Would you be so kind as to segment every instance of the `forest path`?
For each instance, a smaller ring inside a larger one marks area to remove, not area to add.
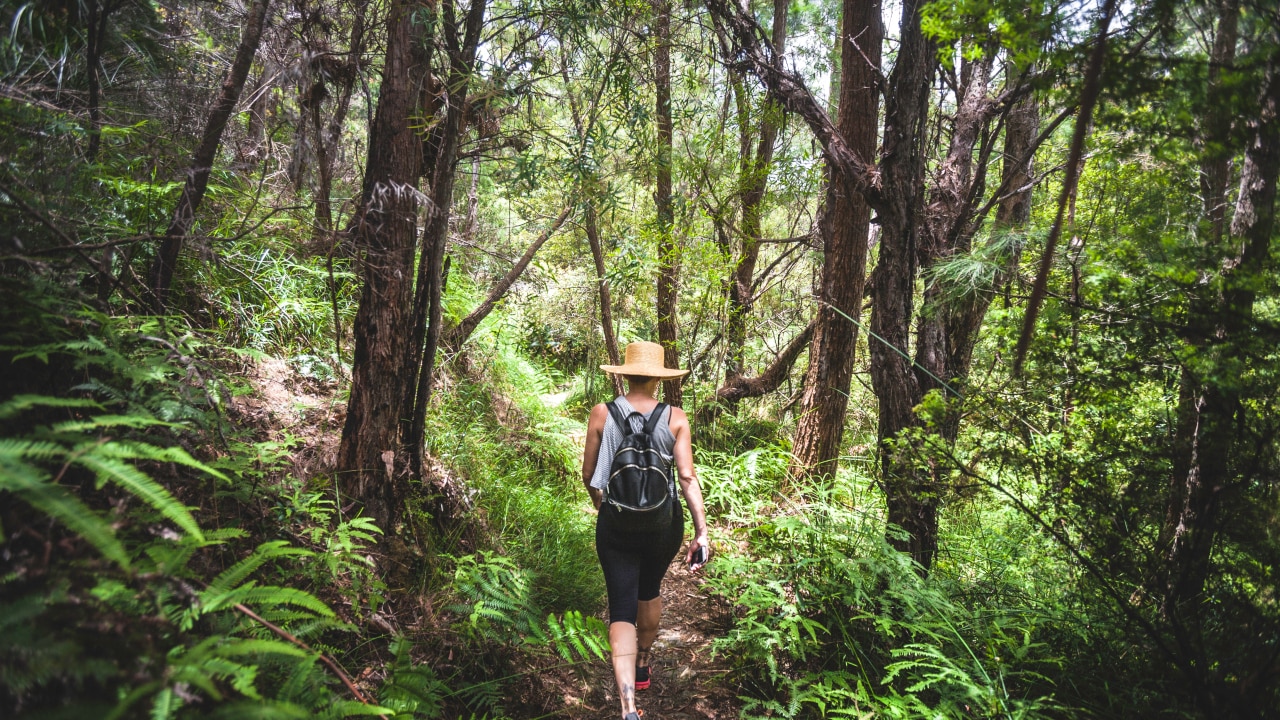
[[[638,692],[638,706],[645,711],[644,720],[691,720],[703,718],[726,720],[738,717],[740,704],[731,683],[726,682],[727,662],[712,657],[711,643],[732,625],[732,607],[703,586],[703,576],[690,573],[684,563],[683,547],[671,565],[663,585],[664,610],[660,629],[651,654],[653,681],[651,688]],[[600,720],[619,717],[619,705],[611,665],[607,659],[572,668],[565,668],[543,676],[543,701],[549,717]]]

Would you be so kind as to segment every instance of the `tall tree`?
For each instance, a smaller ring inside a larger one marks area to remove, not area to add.
[[[872,386],[879,404],[878,431],[881,482],[886,494],[888,523],[906,531],[907,537],[893,536],[892,543],[927,568],[932,560],[937,541],[937,491],[915,472],[912,459],[896,441],[902,433],[918,424],[914,409],[923,396],[911,360],[907,357],[918,257],[919,233],[923,220],[924,145],[929,93],[934,67],[934,48],[921,29],[921,0],[908,0],[903,4],[898,54],[887,84],[884,136],[880,165],[885,199],[878,213],[882,230],[878,261],[872,279],[872,312],[870,329],[878,341],[869,343]]]
[[[825,212],[821,225],[823,244],[823,267],[818,293],[819,303],[800,409],[794,450],[800,470],[824,476],[833,475],[837,468],[840,441],[843,434],[857,338],[857,326],[840,313],[859,319],[864,295],[871,207],[861,194],[852,192],[837,171],[829,168]],[[881,50],[883,35],[880,1],[844,0],[839,38],[841,65],[837,131],[851,150],[862,157],[871,157],[876,150]]]
[[[431,213],[423,232],[413,307],[412,324],[408,326],[411,341],[403,357],[402,377],[407,378],[404,403],[408,420],[403,427],[403,440],[407,449],[412,477],[421,478],[423,473],[422,456],[425,431],[425,415],[431,392],[436,354],[443,330],[442,305],[444,261],[453,199],[459,145],[463,135],[468,104],[468,89],[474,72],[487,0],[472,0],[464,15],[460,16],[453,0],[443,0],[440,5],[442,33],[447,53],[447,68],[445,80],[445,117],[429,143],[433,153],[433,167],[427,168],[431,173]]]
[[[739,180],[738,194],[741,207],[740,251],[728,285],[728,311],[725,330],[726,358],[725,384],[729,385],[744,372],[747,319],[754,301],[756,267],[761,249],[764,202],[778,134],[781,124],[783,109],[766,96],[761,108],[758,130],[753,133],[749,125],[749,111],[745,88],[740,76],[736,73],[732,76],[731,87],[738,108],[740,145]],[[788,0],[774,0],[771,39],[776,61],[781,61],[786,41]]]
[[[669,0],[653,0],[654,26],[653,62],[655,81],[655,113],[656,131],[655,186],[654,197],[658,238],[657,321],[659,341],[664,347],[664,364],[670,368],[679,367],[677,302],[679,269],[679,249],[674,237],[674,217],[672,195],[672,156],[673,126],[671,106],[671,8]],[[681,379],[663,380],[663,398],[666,403],[679,407],[682,401]]]
[[[1250,122],[1236,205],[1228,226],[1222,211],[1228,177],[1221,165],[1225,136],[1230,122],[1219,74],[1234,58],[1239,5],[1231,0],[1219,3],[1218,31],[1211,57],[1208,93],[1206,150],[1201,169],[1210,247],[1222,256],[1220,268],[1206,270],[1189,307],[1186,332],[1190,347],[1182,363],[1172,474],[1165,521],[1161,539],[1166,562],[1163,611],[1195,627],[1214,545],[1223,529],[1222,521],[1244,492],[1247,475],[1233,463],[1241,404],[1240,387],[1250,355],[1256,298],[1261,279],[1274,270],[1275,207],[1280,160],[1280,51],[1273,44],[1258,98],[1260,114]]]
[[[779,134],[786,117],[786,108],[767,93],[762,100],[756,127],[752,127],[751,99],[741,72],[730,67],[728,90],[736,110],[739,144],[739,154],[736,198],[741,214],[735,263],[724,283],[727,309],[724,328],[691,363],[696,366],[717,342],[725,342],[725,381],[716,391],[717,402],[702,406],[699,413],[714,414],[726,409],[733,410],[741,400],[774,392],[787,380],[795,363],[809,346],[814,326],[812,321],[785,345],[766,366],[753,376],[746,375],[746,352],[749,317],[761,291],[770,287],[774,272],[784,261],[806,245],[807,236],[789,238],[790,248],[782,252],[758,274],[757,267],[762,249],[768,242],[763,233],[766,194]],[[788,1],[774,0],[770,39],[771,59],[780,70],[787,37]],[[726,255],[733,254],[729,221],[723,208],[710,209],[713,216],[717,243]]]
[[[238,101],[258,48],[266,22],[269,0],[254,0],[248,10],[239,45],[232,63],[224,79],[187,172],[185,183],[164,238],[149,271],[148,278],[154,304],[160,310],[166,305],[174,272],[182,245],[194,222],[196,212],[202,201],[225,127]]]
[[[612,296],[607,279],[603,243],[600,235],[597,196],[607,191],[607,185],[597,172],[599,160],[591,156],[590,148],[594,147],[591,138],[603,105],[601,101],[609,81],[599,78],[593,92],[587,94],[586,101],[582,102],[573,90],[587,86],[581,79],[576,81],[570,78],[569,57],[566,53],[561,69],[564,90],[577,138],[577,156],[574,161],[580,185],[574,190],[582,194],[583,227],[593,259],[600,310],[600,324],[606,352],[610,364],[621,365],[619,349],[614,329]],[[609,374],[615,393],[621,395],[625,393],[624,380],[617,375]],[[621,45],[615,45],[605,65],[612,63],[621,52]]]
[[[352,384],[337,462],[339,485],[347,496],[355,499],[390,536],[394,534],[407,485],[403,474],[405,460],[401,444],[401,420],[406,413],[404,363],[409,351],[410,334],[406,331],[413,320],[413,261],[419,208],[424,204],[417,188],[421,161],[421,141],[412,124],[427,59],[422,52],[432,47],[421,20],[415,24],[419,3],[415,0],[393,0],[388,8],[386,49],[375,117],[369,132],[368,152],[360,203],[349,232],[353,245],[362,256],[360,266],[364,283],[353,329],[355,343],[352,367]]]

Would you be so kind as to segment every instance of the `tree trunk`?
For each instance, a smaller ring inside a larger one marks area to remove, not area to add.
[[[974,151],[989,116],[988,109],[992,104],[987,92],[993,55],[989,53],[975,61],[964,61],[961,72],[960,102],[956,110],[947,154],[937,170],[925,219],[925,233],[918,251],[918,261],[922,272],[953,256],[970,251],[973,228],[968,199],[974,191]],[[925,431],[940,436],[946,446],[954,445],[959,429],[959,405],[955,383],[962,373],[952,362],[954,341],[966,342],[978,329],[967,325],[981,322],[981,314],[956,314],[956,303],[949,299],[945,281],[935,279],[925,287],[917,328],[915,372],[921,396],[937,389],[943,393],[948,410],[938,425]],[[933,485],[940,490],[944,486],[936,467],[930,470]]]
[[[886,97],[886,113],[881,165],[884,202],[879,214],[882,230],[878,264],[873,275],[871,330],[879,339],[869,343],[872,385],[879,402],[878,435],[882,484],[885,489],[889,524],[907,532],[906,539],[892,533],[890,543],[908,554],[925,569],[930,567],[937,545],[937,494],[926,478],[917,477],[911,457],[894,443],[900,435],[918,424],[913,409],[923,397],[910,358],[903,356],[909,349],[919,229],[922,223],[925,126],[935,50],[920,28],[921,0],[907,0],[903,6],[900,46]]]
[[[679,264],[679,250],[673,235],[674,218],[672,200],[672,149],[673,127],[671,109],[670,27],[671,11],[669,0],[654,0],[655,28],[654,64],[656,99],[655,114],[657,130],[657,141],[655,171],[656,183],[654,198],[657,215],[659,265],[657,283],[657,322],[659,342],[664,346],[664,363],[667,368],[679,368],[677,303]],[[680,407],[682,403],[681,379],[663,380],[663,401],[675,407]]]
[[[101,80],[100,71],[102,47],[110,14],[116,10],[118,5],[104,5],[98,0],[88,0],[88,10],[86,40],[86,71],[88,88],[88,110],[90,121],[88,145],[86,155],[89,162],[95,161],[99,152],[101,139]]]
[[[244,139],[236,151],[236,171],[247,174],[262,157],[261,153],[265,140],[266,113],[271,93],[269,87],[270,80],[268,69],[264,69],[260,74],[250,94],[252,100],[248,108],[249,118]]]
[[[487,0],[473,0],[466,14],[463,36],[459,39],[457,15],[452,0],[444,0],[442,6],[444,35],[449,53],[449,75],[447,80],[448,108],[435,158],[431,187],[433,208],[431,216],[424,230],[415,291],[412,342],[404,357],[403,373],[411,382],[406,387],[406,408],[409,421],[404,428],[404,441],[409,453],[411,474],[416,478],[423,478],[422,454],[425,435],[425,413],[430,397],[435,360],[442,331],[443,270],[456,173],[457,151],[464,128],[468,85],[473,71]],[[436,517],[437,522],[446,522],[455,518]]]
[[[584,225],[595,267],[600,304],[601,325],[606,351],[611,365],[621,365],[620,354],[613,327],[611,294],[607,282],[602,242],[599,234],[597,214],[593,200],[589,198],[585,201],[584,216]],[[609,374],[616,395],[626,394],[622,378],[614,374]]]
[[[991,230],[992,242],[1007,243],[1010,253],[1001,272],[996,275],[990,288],[981,288],[946,308],[946,341],[945,364],[948,373],[939,377],[957,380],[956,386],[963,388],[970,372],[973,354],[981,325],[998,288],[1005,284],[1018,265],[1017,243],[1008,243],[1005,235],[1023,231],[1030,220],[1033,176],[1033,161],[1039,129],[1038,107],[1034,96],[1029,93],[1012,107],[1005,117],[1005,133],[1000,185],[997,192],[1003,199],[999,201]],[[959,424],[947,429],[949,442],[954,443]],[[958,251],[968,251],[967,241]],[[968,234],[960,234],[961,239],[968,239]]]
[[[338,83],[339,87],[333,111],[326,125],[323,121],[320,102],[315,102],[312,107],[312,122],[316,143],[318,180],[315,195],[315,234],[318,239],[327,240],[330,245],[334,244],[334,223],[332,205],[332,188],[334,168],[340,145],[342,129],[349,111],[351,99],[359,77],[359,59],[364,51],[365,11],[367,6],[363,1],[354,5],[354,17],[349,37],[348,50],[350,57]]]
[[[157,310],[163,310],[167,302],[173,276],[183,241],[193,225],[195,216],[207,187],[208,180],[220,143],[223,131],[238,101],[257,50],[266,21],[267,11],[270,0],[255,0],[249,9],[239,46],[232,64],[224,80],[187,173],[187,178],[164,239],[150,269],[148,278],[153,300]]]
[[[763,201],[766,193],[782,108],[766,98],[761,109],[761,117],[754,156],[751,151],[749,130],[740,123],[741,144],[743,149],[740,165],[739,190],[742,216],[741,235],[741,250],[729,284],[728,311],[725,333],[727,350],[725,385],[730,385],[744,372],[747,319],[753,302],[756,268],[762,237]],[[780,63],[786,40],[788,0],[773,0],[772,44],[776,54],[774,59]],[[741,83],[734,83],[741,98]],[[745,97],[739,103],[745,105]]]
[[[851,194],[861,194],[874,209],[885,203],[881,174],[863,155],[851,149],[824,109],[808,90],[802,77],[786,69],[784,64],[775,60],[776,53],[761,41],[762,32],[753,17],[728,0],[705,0],[721,42],[720,52],[729,70],[751,72],[759,78],[773,98],[788,111],[797,115],[806,123],[820,145],[828,167],[835,169]]]
[[[1246,370],[1237,346],[1249,340],[1258,277],[1273,270],[1270,258],[1280,155],[1280,55],[1271,56],[1261,94],[1259,119],[1254,123],[1241,174],[1239,193],[1229,228],[1229,249],[1218,281],[1202,283],[1202,296],[1192,300],[1186,330],[1197,363],[1183,367],[1174,448],[1174,465],[1160,547],[1167,553],[1162,611],[1194,626],[1199,623],[1203,588],[1211,566],[1211,552],[1220,529],[1223,510],[1242,490],[1241,479],[1231,466],[1235,434],[1235,418],[1240,405],[1238,382]],[[1237,4],[1229,1],[1220,4],[1221,16],[1211,64],[1229,64],[1234,53]],[[1217,158],[1210,154],[1203,168],[1211,191],[1205,194],[1206,216],[1213,228],[1225,223],[1217,215],[1218,205],[1225,197],[1226,173],[1216,173]],[[1223,91],[1213,73],[1208,95],[1210,102]],[[1207,125],[1227,133],[1230,121],[1224,118]],[[1209,112],[1215,114],[1220,105],[1210,105]]]
[[[850,192],[850,183],[844,181],[837,168],[828,168],[827,208],[821,226],[824,243],[824,260],[819,290],[819,302],[801,404],[794,450],[799,471],[827,477],[836,473],[851,380],[858,327],[837,311],[860,319],[865,283],[871,208],[862,195]],[[861,158],[875,154],[883,28],[880,1],[845,0],[840,35],[841,69],[838,130],[846,145]]]
[[[371,127],[362,196],[350,233],[355,248],[363,252],[362,272],[364,283],[353,331],[355,341],[351,390],[338,458],[338,483],[344,494],[356,500],[389,536],[395,535],[406,488],[400,424],[406,410],[403,365],[408,349],[411,315],[413,254],[420,197],[416,187],[420,173],[421,142],[412,125],[418,93],[414,82],[426,69],[416,65],[415,47],[422,39],[413,22],[414,3],[410,0],[394,0],[388,10],[386,55],[375,117]]]
[[[491,289],[485,300],[454,327],[445,334],[443,343],[448,347],[458,349],[467,340],[477,327],[491,312],[514,283],[523,273],[538,251],[545,243],[564,223],[572,210],[572,206],[566,206],[548,228],[528,247],[523,255]]]

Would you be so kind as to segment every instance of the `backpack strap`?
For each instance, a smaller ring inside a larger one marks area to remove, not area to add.
[[[622,412],[617,406],[614,401],[609,401],[606,405],[610,415],[620,429],[624,438],[633,433],[631,426]]]
[[[656,430],[657,425],[666,409],[668,404],[663,403],[659,403],[652,412],[643,429],[644,433],[651,434]]]

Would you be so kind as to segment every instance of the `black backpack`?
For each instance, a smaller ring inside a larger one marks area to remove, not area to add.
[[[620,529],[635,532],[656,532],[669,527],[672,517],[673,500],[669,484],[669,465],[659,450],[653,433],[667,406],[661,403],[654,409],[641,431],[634,432],[628,418],[612,401],[607,404],[610,415],[622,431],[623,438],[612,460],[609,479],[604,492],[602,511],[612,512]]]

